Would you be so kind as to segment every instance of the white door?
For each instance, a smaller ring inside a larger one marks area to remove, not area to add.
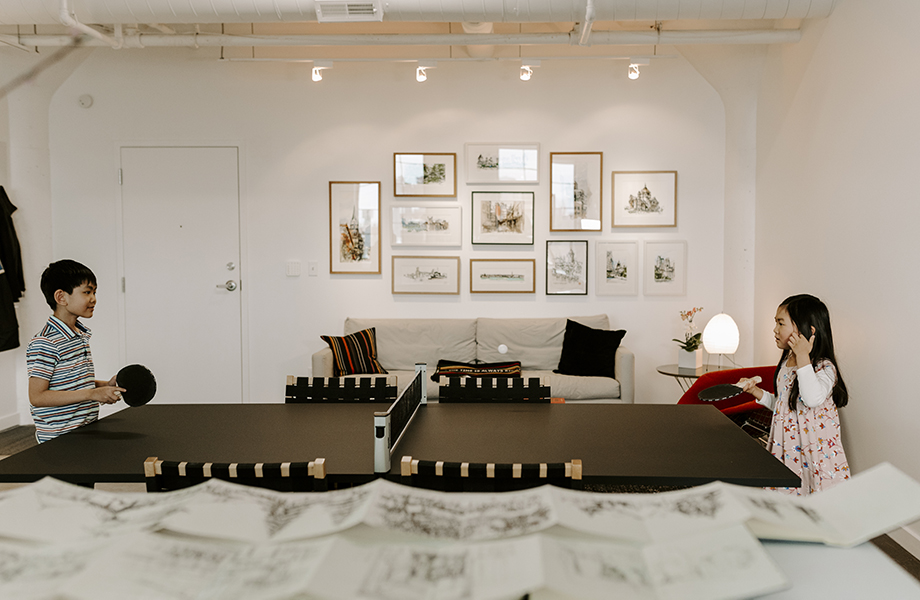
[[[121,149],[126,353],[127,364],[144,363],[157,378],[156,403],[238,403],[242,401],[242,347],[241,338],[240,261],[238,149],[234,147],[125,147]]]

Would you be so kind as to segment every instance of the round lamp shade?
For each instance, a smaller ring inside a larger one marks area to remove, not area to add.
[[[739,342],[739,330],[733,319],[728,315],[724,313],[720,313],[712,318],[708,323],[703,331],[702,340],[703,345],[707,352],[711,354],[734,354],[738,348]]]

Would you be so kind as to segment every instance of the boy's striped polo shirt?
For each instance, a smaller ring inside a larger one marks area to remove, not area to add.
[[[28,375],[49,381],[49,390],[60,391],[91,389],[95,387],[94,367],[89,345],[91,331],[77,320],[76,326],[79,332],[74,332],[58,318],[51,316],[42,331],[30,341],[26,354]],[[41,443],[98,419],[99,405],[96,401],[85,401],[67,405],[54,407],[29,407],[36,426],[36,438]]]

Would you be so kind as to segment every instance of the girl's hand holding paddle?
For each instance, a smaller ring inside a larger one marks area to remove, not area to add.
[[[741,378],[735,385],[743,390],[743,391],[752,395],[759,400],[762,398],[764,392],[757,385],[763,380],[759,375],[752,378]]]
[[[113,385],[107,385],[103,386],[97,387],[91,392],[91,399],[102,404],[114,404],[122,399],[122,393],[127,390]]]

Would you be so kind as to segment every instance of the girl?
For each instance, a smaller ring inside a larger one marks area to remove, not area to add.
[[[776,396],[762,390],[751,380],[744,379],[738,383],[745,391],[754,395],[758,402],[774,411],[768,444],[769,451],[802,478],[801,488],[776,488],[786,492],[804,495],[831,488],[849,476],[848,463],[842,446],[838,408],[847,405],[848,393],[838,369],[827,306],[816,297],[802,294],[788,298],[777,308],[774,331],[776,344],[783,352],[775,372]]]

